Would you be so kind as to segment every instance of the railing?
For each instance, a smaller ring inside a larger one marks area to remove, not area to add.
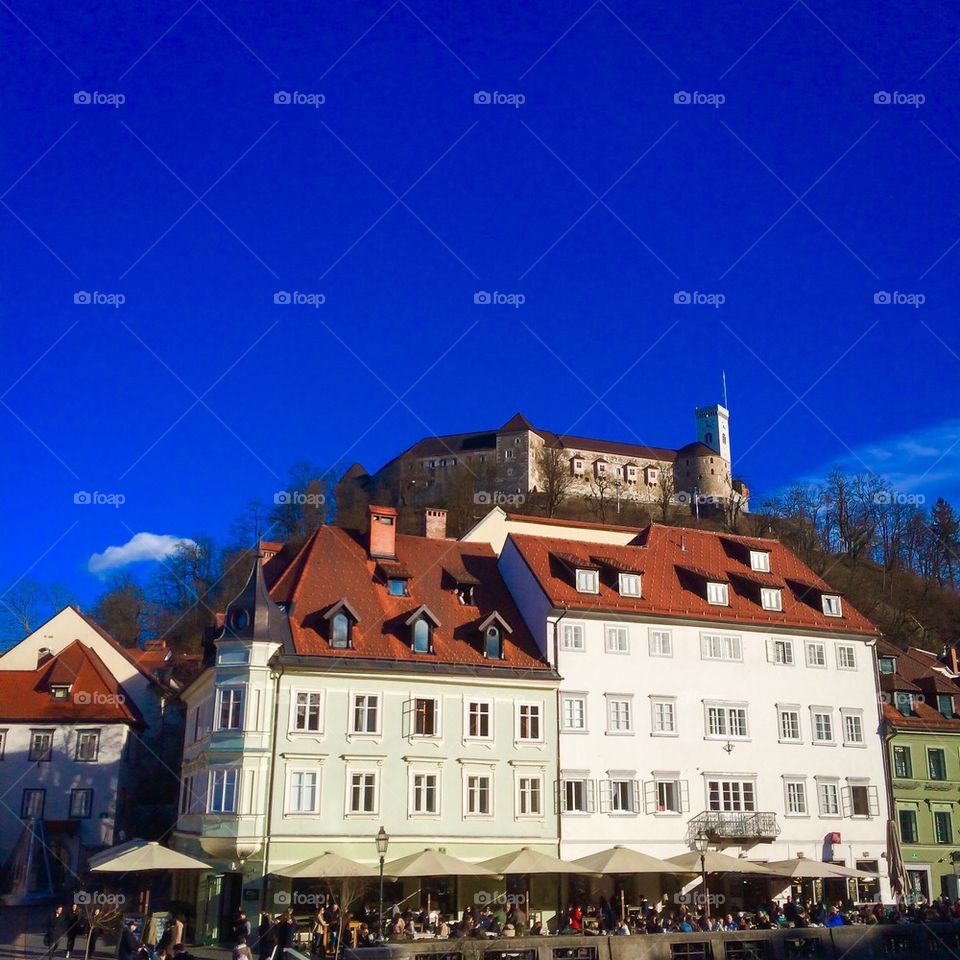
[[[780,829],[775,812],[747,812],[703,811],[688,823],[688,841],[700,833],[705,833],[710,840],[749,840],[772,841],[779,835]]]

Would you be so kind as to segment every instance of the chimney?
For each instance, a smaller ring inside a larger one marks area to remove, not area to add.
[[[38,649],[37,656],[37,670],[50,660],[53,656],[51,649],[47,647],[42,647]]]
[[[960,663],[958,663],[958,655],[956,645],[951,645],[948,652],[950,667],[951,671],[955,674],[960,674]]]
[[[396,534],[397,512],[394,508],[369,505],[369,554],[371,558],[390,559],[396,559]]]
[[[440,508],[427,508],[421,511],[421,535],[429,539],[446,539],[447,514],[447,510]]]

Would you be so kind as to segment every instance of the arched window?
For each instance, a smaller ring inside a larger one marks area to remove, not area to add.
[[[490,626],[486,629],[485,636],[485,657],[492,659],[502,659],[502,646],[501,633],[499,628],[495,626]]]
[[[233,611],[231,618],[231,625],[234,630],[238,632],[244,630],[250,622],[249,612],[244,608],[240,608]]]
[[[429,622],[425,617],[421,617],[415,621],[413,628],[413,646],[414,652],[425,653],[430,653],[431,627]]]
[[[350,628],[351,626],[349,617],[341,611],[335,614],[331,621],[331,626],[330,643],[333,648],[349,648],[350,644]]]

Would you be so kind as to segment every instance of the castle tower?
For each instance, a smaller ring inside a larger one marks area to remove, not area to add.
[[[697,440],[714,450],[729,464],[731,459],[729,432],[729,412],[723,405],[715,404],[711,406],[697,408],[695,412],[697,427]]]

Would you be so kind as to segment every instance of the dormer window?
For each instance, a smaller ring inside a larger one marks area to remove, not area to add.
[[[842,617],[841,599],[839,595],[823,594],[821,599],[823,612],[826,616],[835,617]]]
[[[502,635],[499,627],[492,625],[486,629],[484,639],[484,655],[489,659],[502,659]]]
[[[578,592],[596,594],[599,592],[599,572],[595,569],[577,569],[575,576],[576,588]]]
[[[395,578],[388,578],[387,583],[388,592],[390,596],[402,597],[407,595],[407,585],[405,579]]]
[[[621,596],[630,597],[641,597],[641,575],[634,573],[627,573],[621,572],[619,575],[619,592]]]
[[[895,692],[894,697],[894,704],[899,713],[905,717],[910,717],[913,713],[913,695],[908,692]]]
[[[584,462],[582,458],[574,457],[571,461],[571,467],[573,475],[579,475],[583,473],[584,469]]]
[[[750,550],[750,565],[752,570],[758,572],[770,572],[770,557],[769,552],[757,550]]]
[[[413,627],[413,651],[419,653],[429,653],[431,650],[431,625],[425,618],[421,617],[414,622]]]
[[[350,647],[350,635],[351,623],[349,617],[343,612],[339,612],[330,620],[330,646],[336,648],[345,649]]]
[[[644,469],[645,481],[648,485],[655,485],[658,483],[659,475],[659,470],[655,467],[649,466]]]
[[[56,701],[64,701],[68,698],[70,690],[70,685],[57,685],[51,685],[50,692],[51,698]]]
[[[595,463],[595,469],[597,476],[606,474],[607,470],[607,465],[606,461],[602,460],[597,460]]]
[[[761,588],[761,605],[764,610],[778,611],[782,611],[782,594],[780,589],[776,588]]]
[[[893,675],[896,671],[896,659],[891,656],[881,656],[879,659],[879,670],[881,674]]]
[[[728,583],[709,581],[707,583],[707,600],[710,605],[721,605],[725,606],[729,605],[728,592]]]
[[[940,714],[946,719],[954,719],[954,699],[952,695],[946,694],[937,694],[937,707]]]

